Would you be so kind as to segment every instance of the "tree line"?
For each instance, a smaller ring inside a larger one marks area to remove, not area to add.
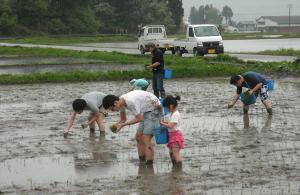
[[[214,5],[211,4],[203,6],[205,5],[200,6],[197,10],[197,8],[193,6],[191,9],[189,18],[189,22],[192,24],[218,24],[216,25],[222,24],[223,20],[223,18],[225,19],[225,23],[230,25],[234,22],[231,19],[233,15],[233,13],[232,9],[228,6],[227,5],[223,7],[222,12],[218,9],[212,6]]]
[[[94,0],[25,0],[0,0],[0,35],[19,35],[42,34],[80,34],[103,33],[133,33],[137,32],[138,25],[155,24],[165,24],[169,32],[177,32],[182,23],[183,13],[182,0]]]

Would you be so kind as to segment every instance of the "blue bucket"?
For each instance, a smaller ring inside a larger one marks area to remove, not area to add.
[[[163,114],[164,116],[168,114],[169,112],[168,108],[163,106],[162,107],[163,109]],[[164,98],[160,98],[159,101],[160,99],[161,106],[163,103]]]
[[[274,90],[274,80],[267,80],[267,84],[268,90]]]
[[[167,144],[168,142],[168,128],[165,126],[160,126],[162,127],[154,128],[153,127],[152,132],[155,137],[156,143],[159,144]]]
[[[246,96],[245,93],[242,93],[240,96],[241,101],[246,105],[250,105],[255,103],[256,102],[256,98],[257,98],[255,94],[253,94],[250,96]]]
[[[171,79],[172,77],[172,70],[170,69],[164,69],[164,79]]]

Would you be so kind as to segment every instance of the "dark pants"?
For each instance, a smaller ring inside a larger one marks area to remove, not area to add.
[[[162,99],[163,98],[165,97],[165,91],[163,86],[163,82],[164,74],[163,72],[154,72],[153,74],[152,85],[154,93],[155,96],[159,98],[159,94],[160,95]]]

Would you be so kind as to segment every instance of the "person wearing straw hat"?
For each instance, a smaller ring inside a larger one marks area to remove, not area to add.
[[[228,108],[232,108],[237,101],[240,97],[241,96],[247,96],[249,97],[255,95],[255,97],[260,96],[261,101],[264,105],[269,115],[272,115],[272,107],[270,99],[269,101],[268,90],[268,86],[267,81],[264,76],[256,72],[249,71],[244,73],[240,75],[236,75],[232,76],[229,83],[237,87],[237,93],[234,97],[232,101],[228,104]],[[248,114],[249,109],[249,105],[254,103],[246,103],[242,98],[243,106],[243,110],[244,114]],[[248,88],[247,92],[246,92],[242,94],[242,89],[243,87]]]

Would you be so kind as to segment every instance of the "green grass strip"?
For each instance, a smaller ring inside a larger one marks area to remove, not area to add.
[[[291,49],[287,49],[284,48],[277,50],[267,50],[260,52],[256,52],[252,54],[255,54],[267,55],[282,56],[295,56],[300,57],[300,50]]]
[[[299,61],[292,62],[267,62],[245,62],[237,58],[226,55],[219,55],[215,57],[189,57],[189,58],[166,55],[165,58],[165,64],[167,68],[171,68],[173,71],[174,78],[181,78],[185,77],[189,78],[193,77],[197,78],[200,77],[229,76],[235,74],[239,74],[246,71],[256,71],[265,74],[286,74],[299,75],[300,71]],[[152,72],[144,70],[146,71],[110,71],[106,72],[84,71],[36,73],[17,75],[0,75],[0,84],[40,83],[55,82],[72,82],[91,81],[114,80],[125,80],[134,77],[138,78],[142,77],[151,78]],[[0,55],[20,55],[43,56],[66,57],[72,57],[96,59],[114,63],[131,64],[140,64],[142,65],[151,62],[151,56],[131,55],[113,52],[82,52],[69,50],[57,49],[33,48],[9,47],[0,47]],[[111,64],[112,67],[115,64]]]
[[[39,36],[27,37],[15,38],[1,39],[1,42],[13,43],[17,43],[38,44],[57,45],[76,44],[95,43],[116,42],[121,42],[136,41],[137,38],[133,35],[101,35],[81,36],[77,36],[73,35],[69,36],[63,35],[65,36]]]

